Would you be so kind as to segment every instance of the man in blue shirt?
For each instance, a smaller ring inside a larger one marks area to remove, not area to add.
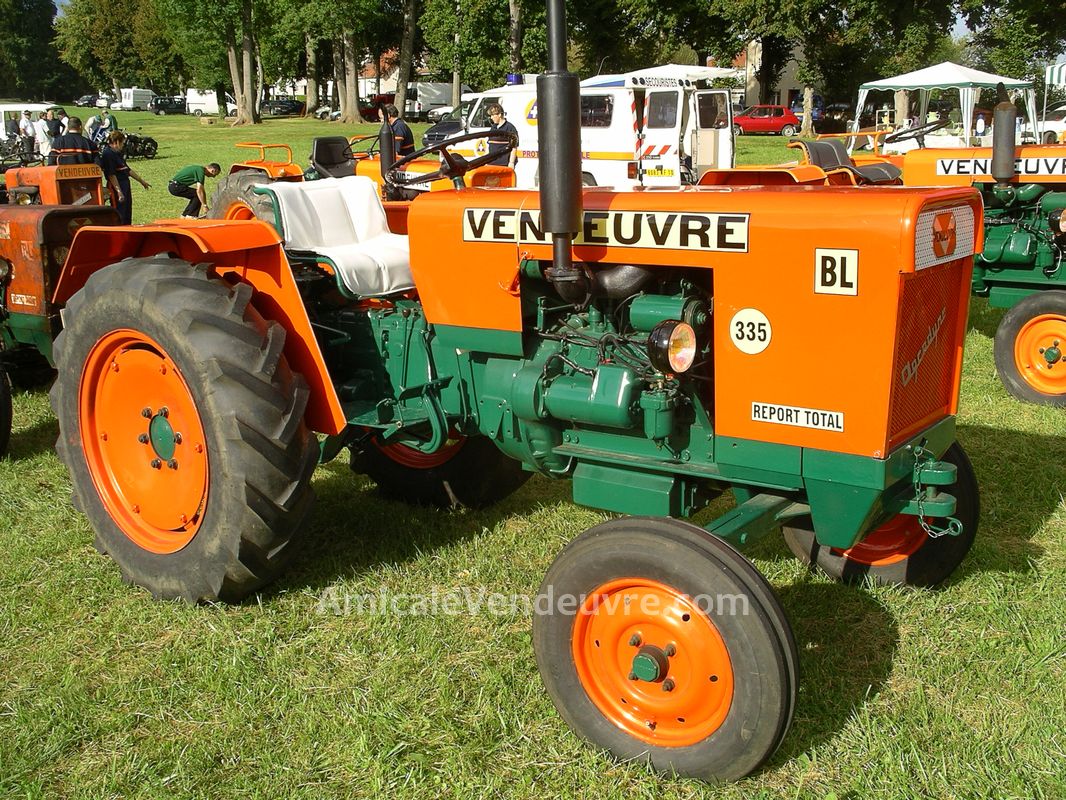
[[[403,158],[415,151],[413,133],[409,127],[400,117],[398,109],[395,105],[389,105],[384,109],[394,136],[396,154],[398,159]]]

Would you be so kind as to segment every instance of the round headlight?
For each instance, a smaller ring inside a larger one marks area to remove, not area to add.
[[[1063,209],[1059,208],[1050,212],[1048,220],[1050,228],[1054,236],[1059,236],[1066,233],[1066,220],[1063,219]]]
[[[692,366],[696,356],[697,342],[694,330],[689,324],[676,320],[666,320],[655,326],[648,338],[648,354],[653,367],[663,373],[681,374],[688,371]]]

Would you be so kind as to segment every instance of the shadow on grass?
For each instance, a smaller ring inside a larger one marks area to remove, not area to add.
[[[51,451],[55,446],[59,432],[57,419],[48,417],[27,428],[15,428],[12,432],[8,452],[6,457],[13,461],[27,459],[45,452]]]
[[[874,597],[860,587],[804,580],[780,589],[778,594],[789,615],[799,655],[800,689],[796,714],[791,729],[772,763],[781,764],[811,750],[837,734],[861,706],[877,695],[891,674],[899,638],[897,625],[888,610]]]
[[[1066,436],[1040,435],[987,427],[962,425],[958,430],[958,437],[973,464],[981,494],[981,516],[975,545],[954,576],[953,580],[981,571],[1028,573],[1032,571],[1032,563],[1043,555],[1044,549],[1031,541],[1061,504],[1066,465]]]
[[[968,328],[994,340],[996,331],[1007,309],[995,308],[989,305],[988,299],[972,297],[968,321]]]
[[[264,597],[288,589],[323,589],[342,577],[355,575],[379,566],[402,563],[424,554],[476,536],[505,519],[529,514],[539,507],[569,500],[571,490],[569,481],[555,481],[535,476],[511,496],[485,509],[442,510],[434,507],[411,505],[381,497],[370,478],[352,472],[346,463],[337,461],[320,467],[314,485],[318,499],[313,514],[303,533],[304,542],[295,560],[276,583],[264,589]]]

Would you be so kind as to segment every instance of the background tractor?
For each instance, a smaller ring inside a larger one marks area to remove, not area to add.
[[[581,188],[578,80],[567,69],[563,2],[548,0],[550,70],[538,79],[541,191],[496,191],[463,186],[472,164],[443,155],[439,171],[457,190],[426,192],[410,203],[405,236],[391,230],[377,182],[363,175],[256,186],[274,224],[245,220],[178,221],[128,228],[80,227],[52,297],[66,308],[55,350],[59,375],[50,397],[61,427],[56,449],[70,472],[74,501],[126,578],[160,598],[239,601],[275,578],[296,549],[313,501],[311,472],[346,448],[385,492],[415,503],[485,505],[506,497],[532,473],[572,481],[574,501],[620,515],[577,536],[550,565],[536,602],[532,639],[542,679],[560,714],[578,734],[623,759],[645,760],[657,769],[714,780],[735,780],[759,768],[782,743],[797,703],[797,654],[787,616],[769,583],[738,549],[781,528],[796,557],[838,579],[921,586],[938,585],[956,569],[974,542],[979,512],[978,486],[954,430],[972,260],[981,239],[982,207],[975,190],[823,187],[618,191]],[[725,492],[735,507],[701,527],[686,520]],[[385,173],[387,187],[411,182],[402,160]],[[779,258],[786,237],[796,258]]]

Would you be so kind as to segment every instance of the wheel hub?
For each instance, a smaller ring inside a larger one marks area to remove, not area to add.
[[[665,678],[669,668],[669,661],[664,651],[655,645],[644,645],[633,658],[630,674],[638,680],[649,682],[656,682]]]
[[[149,425],[149,436],[152,447],[156,455],[165,462],[173,459],[177,446],[177,437],[173,427],[168,419],[168,410],[164,408],[153,416]]]
[[[1066,338],[1066,318],[1056,314],[1043,314],[1032,318],[1019,330],[1014,343],[1014,361],[1020,375],[1031,387],[1044,394],[1057,396],[1066,393],[1066,366],[1063,362],[1063,342]]]

